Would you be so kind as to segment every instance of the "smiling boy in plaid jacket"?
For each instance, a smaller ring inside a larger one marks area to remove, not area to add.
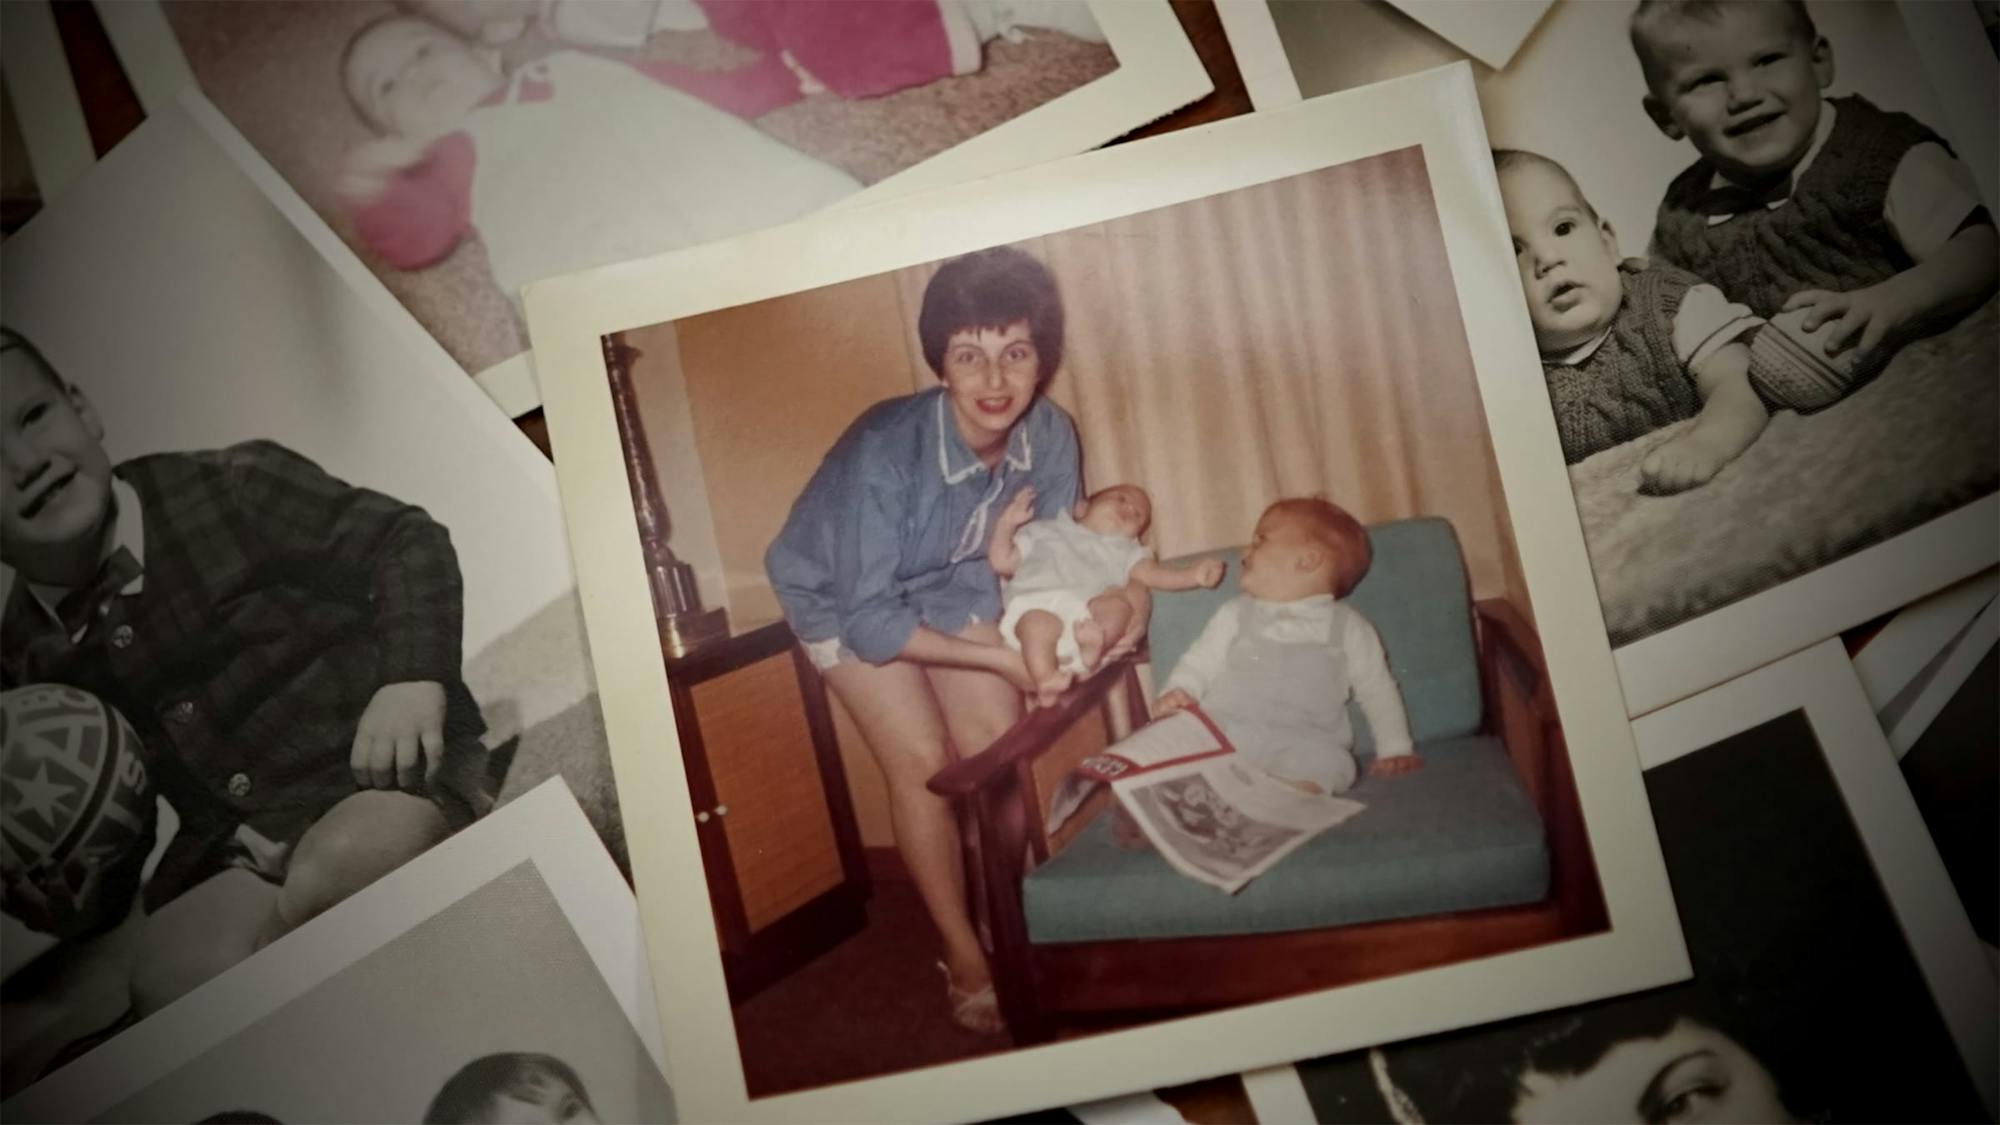
[[[251,442],[216,451],[156,454],[111,467],[91,404],[20,335],[0,328],[0,489],[0,556],[14,576],[0,620],[0,683],[60,682],[93,691],[128,717],[151,751],[153,776],[182,823],[145,892],[146,926],[132,978],[133,1007],[144,1015],[230,966],[433,845],[471,817],[468,799],[446,795],[440,765],[481,753],[482,717],[460,678],[461,580],[448,532],[420,509],[333,479],[310,461],[272,442]]]

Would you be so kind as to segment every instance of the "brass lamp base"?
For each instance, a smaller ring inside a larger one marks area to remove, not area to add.
[[[672,657],[682,657],[704,644],[727,635],[729,631],[727,610],[722,607],[703,611],[664,614],[658,618],[659,628],[664,648]]]

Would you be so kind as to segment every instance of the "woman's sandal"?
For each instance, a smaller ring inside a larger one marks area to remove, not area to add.
[[[953,1021],[963,1028],[981,1034],[999,1034],[1005,1032],[1006,1026],[999,1010],[995,988],[990,984],[981,990],[969,992],[953,984],[948,967],[942,962],[937,962],[937,967],[944,976],[947,984],[947,997]]]

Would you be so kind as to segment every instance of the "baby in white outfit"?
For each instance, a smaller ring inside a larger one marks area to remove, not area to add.
[[[1019,492],[998,519],[989,549],[989,565],[1003,580],[1003,614],[999,626],[1005,643],[1020,651],[1037,688],[1036,704],[1047,707],[1080,675],[1096,668],[1108,639],[1124,635],[1133,609],[1120,591],[1133,580],[1157,591],[1215,587],[1224,575],[1224,563],[1213,558],[1183,569],[1160,564],[1138,540],[1151,521],[1150,497],[1135,485],[1116,485],[1093,494],[1084,501],[1080,519],[1063,512],[1053,519],[1032,521],[1033,489]]]

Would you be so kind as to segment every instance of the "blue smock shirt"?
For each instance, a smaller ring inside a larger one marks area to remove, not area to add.
[[[1070,508],[1080,494],[1079,450],[1074,425],[1066,411],[1039,395],[1011,430],[1005,455],[990,471],[967,447],[952,421],[943,387],[871,406],[835,443],[792,507],[784,526],[765,554],[771,584],[796,635],[807,643],[837,638],[862,659],[878,665],[896,658],[919,624],[953,635],[975,620],[995,622],[1000,612],[999,584],[986,559],[993,522],[1014,494],[1027,484],[1036,488],[1036,519],[1046,519]]]

